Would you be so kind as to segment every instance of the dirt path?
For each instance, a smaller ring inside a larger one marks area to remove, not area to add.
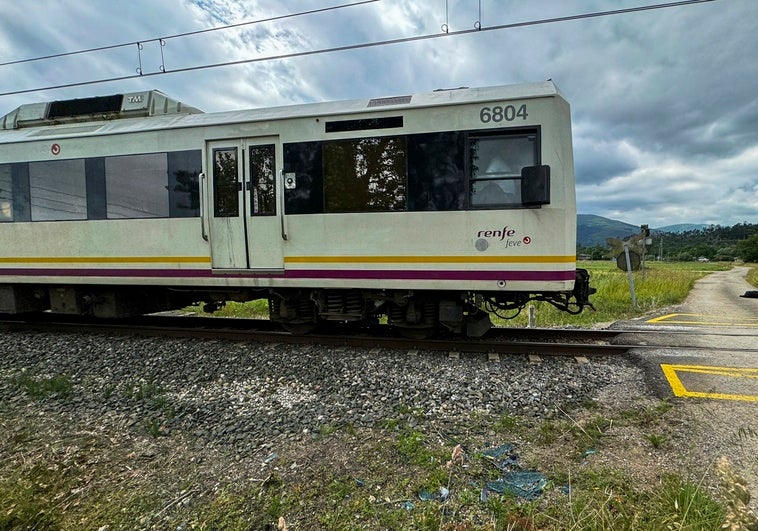
[[[688,313],[728,317],[735,320],[741,319],[758,318],[758,299],[745,298],[739,297],[747,291],[756,289],[745,280],[748,271],[748,267],[736,267],[730,270],[715,272],[698,281],[686,300],[682,309]]]
[[[758,369],[758,355],[755,350],[758,346],[758,300],[739,296],[753,288],[745,279],[748,267],[736,267],[731,270],[714,273],[697,282],[684,304],[673,310],[678,313],[693,314],[692,319],[708,323],[691,328],[699,334],[688,339],[688,343],[704,347],[698,351],[682,351],[662,350],[653,356],[645,355],[650,374],[656,373],[667,388],[669,384],[661,377],[660,369],[653,364],[671,363],[703,366]],[[683,420],[690,425],[692,447],[703,451],[711,460],[723,455],[732,462],[738,472],[749,484],[751,499],[750,506],[755,510],[758,506],[758,401],[708,398],[682,398],[680,406]],[[733,378],[729,381],[714,379],[713,386],[736,385],[745,395],[756,396],[755,377],[747,371],[748,377]]]

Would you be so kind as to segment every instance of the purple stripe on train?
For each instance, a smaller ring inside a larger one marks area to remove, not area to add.
[[[180,269],[79,269],[45,268],[24,269],[18,268],[0,268],[0,276],[65,277],[108,277],[179,278],[214,278],[230,276],[234,278],[267,278],[312,279],[395,280],[424,280],[515,281],[569,281],[575,279],[575,271],[489,271],[471,270],[467,271],[451,270],[325,270],[291,269],[281,274],[256,274],[253,269],[248,273],[236,273],[229,275],[220,270]]]

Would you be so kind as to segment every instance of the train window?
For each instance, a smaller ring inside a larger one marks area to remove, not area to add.
[[[202,163],[202,157],[201,150],[188,150],[190,151],[169,152],[167,156],[168,172],[169,216],[173,218],[190,217],[196,217],[200,215],[199,179]]]
[[[284,165],[283,172],[295,174],[297,184],[295,188],[285,190],[285,214],[305,214],[322,213],[324,208],[323,201],[323,182],[322,151],[320,142],[303,142],[297,143],[285,144],[283,148]]]
[[[186,151],[138,155],[6,164],[0,165],[0,222],[23,221],[90,220],[132,218],[199,217],[199,174],[201,170],[201,150]]]
[[[520,134],[518,135],[473,135],[469,136],[471,207],[483,207],[509,205],[521,205],[521,168],[538,164],[537,157],[536,134]]]
[[[87,219],[94,220],[107,219],[107,206],[105,170],[105,158],[99,157],[97,158],[90,158],[85,160],[86,189],[87,203]]]
[[[274,145],[250,146],[250,167],[251,185],[249,190],[251,210],[252,215],[272,215],[276,214],[275,192],[275,149]]]
[[[323,143],[323,153],[325,212],[341,212],[400,211],[406,209],[407,199],[406,170],[406,143],[404,137],[377,137]]]
[[[107,217],[111,219],[126,218],[144,218],[165,217],[169,215],[167,181],[168,170],[167,165],[167,158],[165,153],[109,157],[105,159]]]
[[[213,178],[214,212],[214,217],[235,217],[239,216],[239,204],[238,157],[236,148],[221,148],[213,150],[214,169]]]
[[[412,211],[438,211],[461,210],[465,208],[466,196],[464,155],[465,151],[464,134],[459,132],[437,133],[413,135],[408,137],[408,209]]]
[[[13,221],[13,203],[11,166],[6,164],[4,165],[0,165],[0,222]]]
[[[31,221],[31,202],[29,176],[29,163],[16,163],[10,165],[11,169],[12,187],[12,209],[13,221]]]
[[[79,159],[69,160],[35,162],[28,165],[31,208],[31,220],[36,221],[69,220],[87,219],[85,174],[84,159]]]
[[[295,173],[296,188],[284,190],[287,214],[302,214],[347,212],[410,211],[449,211],[484,208],[530,206],[537,203],[525,201],[522,191],[522,168],[539,166],[539,131],[534,129],[504,131],[452,131],[389,137],[375,137],[284,145],[284,172]]]

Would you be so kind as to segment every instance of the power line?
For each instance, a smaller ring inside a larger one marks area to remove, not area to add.
[[[349,7],[381,1],[379,0],[361,0],[353,3],[333,6],[266,18],[257,20],[222,26],[187,32],[156,38],[98,47],[31,58],[23,59],[0,63],[0,67],[57,58],[114,49],[123,47],[138,46],[148,43],[164,41],[170,39],[190,36],[205,33],[236,28],[256,24],[326,12]]]
[[[46,90],[51,90],[76,87],[148,77],[165,74],[180,73],[245,64],[303,57],[338,52],[420,41],[478,33],[555,23],[610,16],[713,2],[717,0],[684,0],[662,4],[655,4],[615,10],[588,13],[513,23],[449,32],[429,34],[379,41],[311,50],[276,55],[256,58],[217,63],[139,74],[79,82],[0,93],[0,96],[16,95]]]

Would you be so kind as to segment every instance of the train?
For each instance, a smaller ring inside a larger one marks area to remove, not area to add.
[[[445,89],[408,95],[206,113],[156,90],[21,105],[0,118],[0,314],[47,312],[119,318],[178,309],[199,303],[210,312],[230,301],[267,300],[271,320],[294,333],[309,333],[326,322],[362,324],[383,320],[402,335],[422,338],[439,332],[481,337],[492,325],[491,315],[510,316],[533,300],[545,301],[564,311],[577,314],[592,303],[588,271],[576,267],[576,202],[569,104],[552,81],[490,87]]]

